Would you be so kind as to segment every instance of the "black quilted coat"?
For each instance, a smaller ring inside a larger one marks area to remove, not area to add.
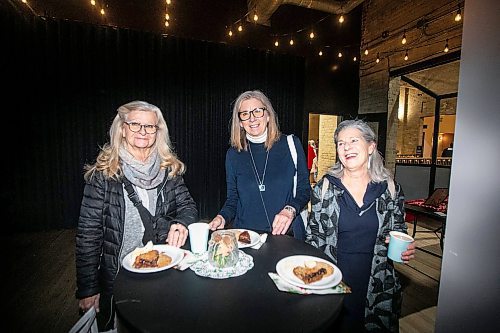
[[[112,296],[114,280],[120,268],[119,258],[122,247],[124,228],[125,205],[123,183],[110,179],[106,179],[101,173],[97,173],[85,185],[76,236],[76,264],[77,286],[76,297],[80,299],[100,293],[100,311],[98,318],[100,330],[107,330],[113,327],[114,308]],[[164,243],[171,223],[181,223],[186,226],[197,221],[197,208],[181,176],[166,180],[158,187],[158,196],[155,216],[164,216],[169,223],[158,225],[156,230],[159,241]]]

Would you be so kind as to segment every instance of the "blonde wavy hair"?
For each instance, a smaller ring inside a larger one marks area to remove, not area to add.
[[[123,125],[128,119],[129,113],[134,111],[149,112],[154,112],[158,120],[157,124],[156,140],[153,149],[156,149],[160,157],[161,161],[160,167],[164,169],[170,169],[168,176],[171,177],[185,173],[185,165],[177,158],[170,140],[168,128],[165,120],[160,109],[156,106],[144,101],[133,101],[119,107],[116,115],[109,130],[110,141],[101,148],[94,164],[86,164],[84,167],[84,179],[88,181],[92,177],[95,172],[102,172],[105,177],[118,180],[122,177],[122,173],[121,164],[119,156],[119,149],[123,141]]]
[[[264,145],[269,152],[274,143],[278,141],[281,135],[278,122],[277,116],[268,97],[265,94],[258,90],[254,90],[252,91],[246,91],[240,94],[236,100],[232,112],[230,145],[235,148],[239,152],[242,150],[247,150],[246,132],[242,126],[240,126],[241,122],[238,116],[242,102],[253,98],[259,100],[265,107],[269,117],[269,121],[267,127],[268,135]]]

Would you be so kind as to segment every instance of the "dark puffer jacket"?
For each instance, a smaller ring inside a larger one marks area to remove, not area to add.
[[[112,328],[114,312],[112,303],[113,283],[120,267],[119,259],[122,248],[124,228],[125,206],[123,183],[110,179],[105,179],[102,173],[96,173],[89,182],[85,184],[76,237],[76,261],[77,283],[76,297],[80,299],[100,293],[100,312],[98,317],[100,330]],[[166,179],[158,188],[158,196],[155,216],[164,216],[169,223],[158,225],[156,230],[160,242],[165,242],[171,223],[181,223],[186,226],[198,220],[197,207],[180,175],[171,179]]]

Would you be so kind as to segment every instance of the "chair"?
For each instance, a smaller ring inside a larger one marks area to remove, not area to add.
[[[68,333],[99,333],[98,328],[96,315],[96,311],[94,307],[93,307],[86,311],[85,313],[74,325],[70,330]]]
[[[430,196],[426,199],[421,199],[409,200],[405,202],[405,222],[413,223],[413,232],[412,237],[415,237],[417,230],[417,221],[419,215],[427,217],[441,222],[441,226],[433,230],[425,231],[418,231],[421,232],[433,232],[440,240],[440,246],[443,250],[446,220],[446,216],[448,200],[448,188],[436,188]],[[441,235],[437,234],[441,231]]]

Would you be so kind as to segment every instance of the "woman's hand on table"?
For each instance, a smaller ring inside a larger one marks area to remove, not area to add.
[[[209,228],[213,231],[219,229],[223,229],[225,225],[225,220],[221,215],[217,215],[209,224]]]
[[[166,243],[172,246],[179,247],[183,246],[185,244],[188,234],[188,229],[183,225],[179,223],[176,223],[171,225],[170,230],[167,237]]]
[[[273,221],[272,226],[272,234],[275,235],[281,235],[285,234],[288,230],[293,220],[294,216],[294,215],[291,211],[284,208],[276,215]]]
[[[409,244],[406,251],[402,252],[402,256],[401,257],[403,261],[405,264],[409,263],[410,259],[412,259],[414,258],[415,250],[415,243],[413,240],[413,242]],[[387,236],[385,240],[385,243],[388,244],[390,240],[390,236]]]

